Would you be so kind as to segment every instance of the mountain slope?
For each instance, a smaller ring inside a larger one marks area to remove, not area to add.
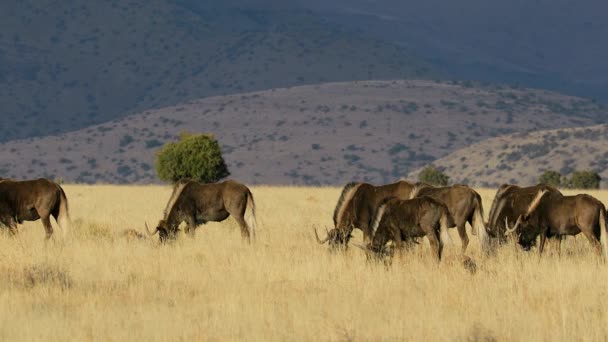
[[[284,184],[340,184],[353,180],[362,180],[379,183],[392,181],[419,167],[459,149],[494,136],[530,130],[593,125],[606,117],[606,110],[591,101],[540,90],[482,87],[466,83],[458,84],[427,81],[365,81],[294,87],[251,93],[207,98],[176,106],[148,111],[123,119],[57,136],[8,142],[0,145],[0,174],[14,178],[57,177],[73,182],[145,183],[158,181],[154,174],[154,153],[164,142],[173,141],[181,131],[214,133],[220,142],[233,178],[249,183]]]
[[[512,0],[464,0],[448,2],[441,0],[418,1],[414,0],[395,1],[391,0],[348,0],[322,1],[308,0],[305,5],[324,13],[331,20],[366,32],[382,39],[414,48],[423,56],[458,77],[494,82],[518,84],[528,87],[552,89],[608,101],[608,45],[604,43],[608,32],[608,22],[604,19],[608,10],[608,1],[584,0],[574,2],[567,0]]]
[[[574,170],[592,170],[599,172],[604,180],[608,179],[608,125],[595,125],[595,126],[549,130],[503,136],[483,141],[452,153],[445,157],[435,161],[435,165],[444,169],[453,182],[485,187],[490,186],[494,187],[504,183],[515,183],[525,185],[530,185],[538,182],[538,178],[545,170],[556,170],[566,177]],[[419,170],[408,175],[416,178]]]
[[[65,132],[114,119],[151,108],[159,108],[207,96],[322,82],[367,79],[428,78],[439,75],[430,65],[404,49],[330,23],[307,11],[287,8],[246,9],[217,6],[199,2],[160,0],[94,1],[71,0],[61,1],[24,1],[8,0],[0,3],[0,105],[0,141]]]

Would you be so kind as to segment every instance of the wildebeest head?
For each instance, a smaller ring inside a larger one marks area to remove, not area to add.
[[[539,233],[539,221],[538,223],[536,212],[544,195],[549,191],[546,190],[540,190],[530,204],[526,213],[518,216],[514,226],[510,227],[506,218],[505,217],[506,236],[516,233],[518,244],[526,251],[535,245],[536,239]]]
[[[394,255],[394,250],[393,245],[380,245],[369,242],[368,244],[364,245],[356,243],[353,243],[353,245],[363,250],[364,251],[368,261],[382,262],[386,265],[390,265],[392,258]]]
[[[327,234],[326,238],[322,239],[319,238],[316,228],[314,228],[314,231],[316,239],[319,244],[323,244],[327,242],[332,249],[337,248],[342,246],[346,246],[352,235],[344,233],[340,230],[336,228],[329,230],[326,229]]]
[[[160,220],[154,232],[151,232],[148,226],[146,221],[145,226],[148,235],[152,236],[158,233],[161,242],[164,242],[169,239],[175,239],[177,234],[177,227],[170,225],[164,220]]]

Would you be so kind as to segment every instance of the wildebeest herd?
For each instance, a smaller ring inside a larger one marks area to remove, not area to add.
[[[377,256],[386,253],[389,241],[393,250],[401,250],[421,237],[427,237],[434,258],[440,260],[444,244],[451,242],[447,229],[456,227],[462,243],[462,254],[467,248],[469,241],[465,225],[469,223],[480,244],[481,250],[488,253],[512,236],[524,250],[529,250],[540,236],[538,251],[542,254],[547,238],[555,238],[560,242],[563,236],[583,233],[598,254],[606,253],[606,208],[600,201],[589,195],[564,196],[558,189],[544,184],[528,187],[504,185],[499,188],[492,203],[487,223],[483,218],[484,214],[481,197],[476,191],[465,185],[438,187],[401,180],[395,183],[379,186],[363,183],[348,183],[343,189],[333,213],[333,227],[322,240],[314,229],[315,238],[320,244],[328,243],[331,249],[348,247],[354,228],[363,231],[364,245],[356,245]],[[161,243],[175,238],[182,223],[186,222],[185,233],[193,237],[197,226],[211,221],[220,222],[231,216],[238,222],[243,239],[250,241],[255,238],[256,223],[254,198],[249,188],[235,181],[229,180],[220,183],[204,184],[193,181],[181,181],[175,184],[162,218],[152,232],[145,223],[146,230],[151,237],[158,233]],[[70,222],[67,199],[61,185],[47,179],[19,181],[0,178],[0,226],[6,227],[12,235],[17,234],[17,225],[23,222],[41,219],[48,239],[53,232],[49,216],[53,216],[63,231],[67,232]]]

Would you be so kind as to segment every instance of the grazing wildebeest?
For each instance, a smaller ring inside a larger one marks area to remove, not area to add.
[[[481,197],[478,193],[469,187],[464,185],[456,185],[445,187],[436,187],[426,184],[418,184],[412,192],[410,197],[412,198],[425,196],[430,197],[445,204],[453,218],[456,227],[462,243],[462,253],[464,253],[469,243],[469,239],[466,230],[466,222],[470,224],[473,232],[478,236],[482,250],[487,251],[489,247],[489,237],[487,233],[483,217],[483,209]]]
[[[503,184],[498,190],[494,198],[490,211],[487,224],[488,232],[492,238],[501,243],[506,242],[505,232],[506,230],[505,222],[515,222],[520,215],[526,213],[532,201],[541,189],[549,192],[561,193],[555,188],[542,183],[537,185],[529,187],[520,187],[515,185]]]
[[[46,238],[49,239],[53,233],[53,229],[50,220],[51,214],[62,229],[65,237],[69,229],[70,223],[67,198],[64,191],[59,184],[47,179],[41,179],[21,181],[16,181],[8,179],[2,179],[0,182],[0,223],[8,227],[12,234],[17,234],[17,225],[23,223],[23,221],[34,221],[41,219],[46,232]]]
[[[429,197],[425,196],[407,200],[402,200],[394,197],[386,199],[381,203],[373,217],[372,226],[372,239],[364,248],[378,254],[383,254],[386,244],[392,240],[398,251],[403,250],[404,242],[411,239],[426,236],[430,242],[432,255],[440,261],[444,240],[449,237],[447,229],[455,224],[446,205],[441,202]]]
[[[181,181],[175,184],[173,191],[165,210],[163,219],[158,224],[154,232],[150,232],[146,223],[146,229],[149,235],[155,235],[158,231],[161,242],[176,235],[180,224],[185,221],[187,225],[184,231],[192,237],[197,226],[210,221],[221,222],[231,215],[235,218],[240,227],[242,237],[249,241],[255,238],[256,221],[255,216],[255,205],[253,197],[249,189],[244,185],[235,181],[229,180],[220,183],[202,184],[195,181]]]
[[[546,190],[539,190],[524,214],[519,215],[513,227],[507,227],[506,235],[516,233],[518,242],[523,249],[528,250],[540,235],[539,254],[541,256],[547,238],[568,235],[576,235],[582,232],[587,238],[598,254],[602,254],[601,240],[604,244],[604,251],[607,252],[606,239],[601,238],[606,232],[606,208],[600,201],[590,195],[582,194],[571,196],[565,196],[560,193]]]
[[[371,239],[371,232],[370,225],[373,214],[383,200],[389,197],[396,197],[402,199],[408,199],[410,194],[414,187],[412,183],[402,180],[397,182],[381,186],[376,186],[366,183],[351,182],[344,187],[335,208],[333,216],[334,228],[329,231],[326,238],[322,240],[319,238],[315,228],[315,236],[318,242],[322,244],[328,241],[331,247],[341,246],[346,246],[350,240],[352,231],[356,228],[362,230],[366,242]]]

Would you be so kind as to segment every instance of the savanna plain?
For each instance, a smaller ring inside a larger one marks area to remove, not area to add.
[[[242,241],[236,222],[231,218],[221,223],[209,223],[198,228],[194,239],[182,235],[175,242],[160,246],[157,238],[130,239],[121,234],[126,228],[144,232],[144,221],[153,227],[160,218],[171,193],[170,186],[105,186],[63,185],[69,200],[72,230],[64,240],[58,227],[51,241],[45,242],[41,221],[24,223],[16,237],[0,233],[0,340],[130,340],[153,341],[180,340],[402,340],[501,341],[608,340],[608,264],[596,257],[583,235],[564,240],[559,258],[552,242],[541,259],[535,251],[523,252],[512,244],[502,246],[492,257],[481,254],[476,236],[472,236],[467,254],[476,264],[476,272],[469,272],[459,260],[459,240],[455,230],[450,230],[454,244],[445,248],[443,261],[438,264],[431,258],[426,240],[389,264],[369,261],[361,250],[352,247],[345,251],[331,253],[314,239],[313,227],[319,228],[321,235],[332,225],[332,213],[341,188],[251,186],[256,203],[258,227],[256,243],[249,245]],[[487,216],[495,190],[479,189]],[[589,193],[608,204],[608,192],[598,191]],[[361,241],[361,234],[357,231],[354,240]]]

